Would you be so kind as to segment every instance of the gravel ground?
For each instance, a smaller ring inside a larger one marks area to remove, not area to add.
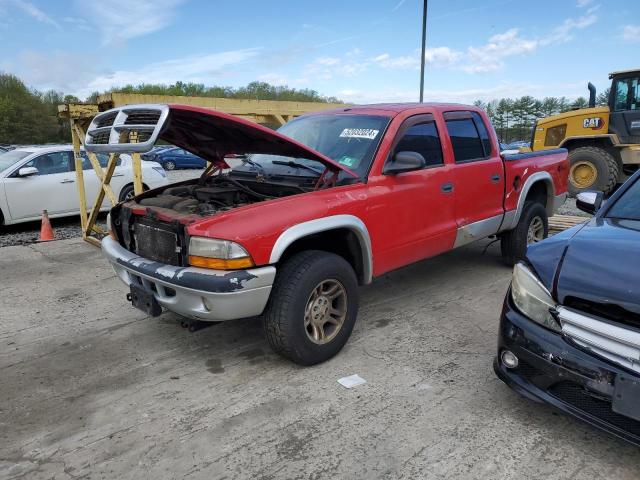
[[[37,242],[40,228],[40,222],[30,222],[26,223],[5,227],[0,227],[0,247],[16,245],[22,245]],[[80,220],[78,216],[50,220],[54,230],[56,239],[63,239],[77,237],[81,236]],[[200,176],[201,170],[176,170],[167,172],[170,182],[177,182],[193,178]],[[589,217],[589,215],[576,209],[574,199],[568,199],[566,203],[561,207],[558,213],[566,215],[572,215]],[[98,224],[106,229],[106,214],[101,214],[98,220]]]

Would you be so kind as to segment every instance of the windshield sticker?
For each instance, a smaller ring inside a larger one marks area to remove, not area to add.
[[[368,139],[372,140],[375,139],[379,132],[379,130],[372,129],[352,128],[346,128],[341,132],[340,137],[345,138],[359,138]]]
[[[339,163],[348,167],[352,167],[357,163],[357,159],[346,155],[344,155],[339,159]]]

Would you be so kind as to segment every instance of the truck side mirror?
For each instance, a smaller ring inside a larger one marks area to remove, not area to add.
[[[27,177],[31,176],[36,175],[39,173],[38,169],[35,167],[23,167],[18,170],[18,176],[21,177]]]
[[[400,173],[422,169],[426,166],[426,160],[420,153],[409,151],[402,151],[395,154],[391,162],[386,163],[383,169],[383,174],[388,175],[394,175]]]
[[[603,192],[599,191],[587,191],[578,193],[576,197],[576,207],[580,210],[590,214],[595,214],[600,208],[602,204],[604,196]]]

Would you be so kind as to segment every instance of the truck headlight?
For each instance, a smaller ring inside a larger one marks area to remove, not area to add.
[[[232,241],[193,236],[190,238],[188,256],[189,264],[193,266],[215,269],[232,270],[253,267],[254,263],[247,251],[240,245]]]
[[[561,327],[551,313],[557,306],[551,295],[545,287],[538,279],[534,273],[522,263],[517,263],[514,268],[511,289],[511,296],[514,303],[518,310],[530,319],[546,327],[556,331],[560,331]]]

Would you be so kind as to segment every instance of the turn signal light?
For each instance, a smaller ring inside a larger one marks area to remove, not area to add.
[[[250,257],[245,257],[230,259],[211,258],[199,256],[193,256],[189,255],[188,259],[191,266],[213,269],[226,270],[235,270],[249,268],[255,265]]]

